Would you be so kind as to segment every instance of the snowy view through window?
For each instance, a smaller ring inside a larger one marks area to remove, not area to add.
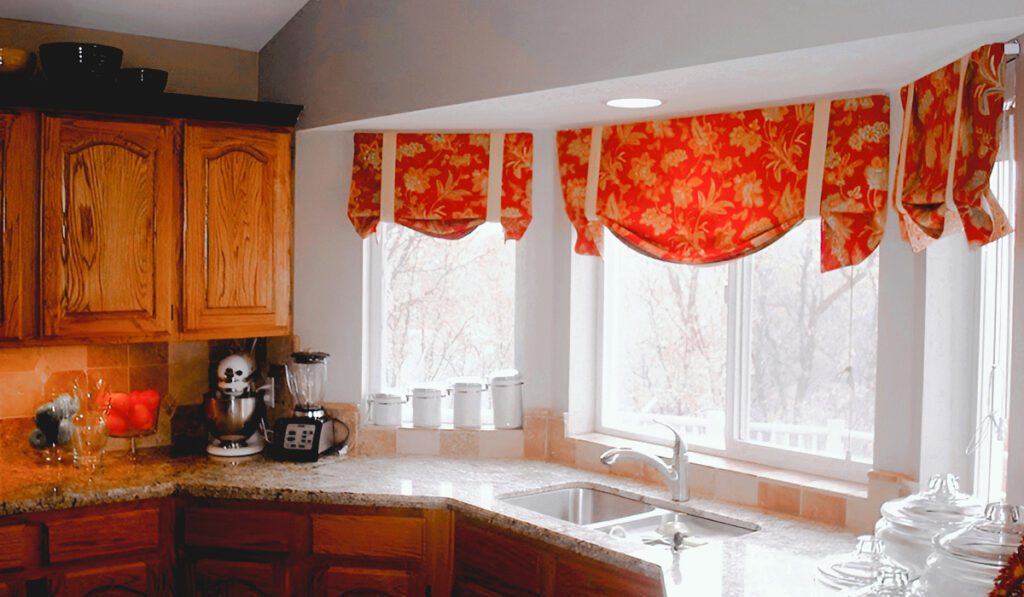
[[[816,222],[799,227],[765,250],[734,264],[699,267],[658,262],[633,251],[610,235],[606,236],[604,379],[602,394],[602,427],[648,437],[664,437],[652,421],[657,417],[684,427],[691,443],[724,449],[734,417],[740,440],[834,457],[870,461],[872,453],[877,333],[877,254],[861,266],[820,274],[818,226]],[[730,335],[734,342],[736,358],[729,360]],[[735,282],[730,290],[730,269]]]
[[[385,387],[406,391],[413,385],[424,382],[448,383],[452,377],[487,375],[491,370],[514,367],[515,242],[504,243],[502,228],[496,224],[484,224],[465,238],[455,241],[437,239],[400,226],[386,226],[383,235],[382,381]]]

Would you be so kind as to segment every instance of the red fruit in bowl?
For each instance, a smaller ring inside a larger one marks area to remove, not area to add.
[[[153,389],[149,389],[140,391],[137,401],[132,404],[143,404],[150,412],[155,413],[159,406],[161,399],[160,393]]]
[[[155,422],[153,413],[143,404],[137,404],[133,406],[132,414],[129,419],[129,428],[133,430],[148,430],[152,428]]]
[[[132,412],[132,403],[129,394],[123,393],[114,393],[110,395],[111,412],[116,413],[126,418],[130,416]]]
[[[124,417],[114,412],[107,414],[106,423],[107,430],[109,435],[122,435],[126,433],[128,429],[128,423]]]

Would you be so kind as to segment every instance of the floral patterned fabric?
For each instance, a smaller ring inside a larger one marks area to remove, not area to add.
[[[600,222],[631,247],[655,258],[681,263],[715,263],[754,252],[779,238],[803,218],[803,201],[813,120],[813,103],[607,127],[603,131],[596,211]],[[568,213],[578,231],[578,248],[592,255],[600,240],[580,212],[586,192],[586,171],[589,160],[589,133],[581,131],[563,131],[559,136],[559,156]]]
[[[396,137],[394,215],[396,223],[435,237],[453,240],[464,237],[486,220],[489,172],[490,134],[444,134],[402,133]],[[506,239],[520,239],[531,221],[532,155],[532,135],[527,133],[508,133],[504,138],[500,211]],[[354,153],[348,215],[357,232],[365,238],[374,232],[381,216],[380,190],[383,165],[383,133],[357,133],[354,138]]]
[[[380,218],[380,192],[382,172],[382,155],[383,135],[379,133],[355,133],[354,138],[354,153],[350,186],[348,216],[360,238],[366,238],[375,232]]]
[[[876,95],[831,102],[820,209],[821,223],[821,270],[827,271],[858,264],[868,258],[878,246],[885,231],[888,192],[890,129],[889,115],[890,109],[888,96]]]
[[[990,189],[990,178],[999,150],[1000,119],[1004,104],[1003,60],[1005,49],[1004,43],[981,47],[972,54],[966,69],[961,121],[954,185],[954,199],[969,245],[980,246],[998,239],[1012,232],[1011,225]]]
[[[1005,215],[988,190],[989,179],[998,149],[998,123],[1003,103],[1002,74],[1003,43],[978,48],[965,60],[951,63],[923,77],[901,90],[902,106],[910,113],[904,128],[900,155],[902,172],[902,191],[897,200],[902,234],[918,252],[944,233],[950,213],[947,194],[952,192],[952,202],[970,244],[978,246],[999,238],[1011,230]],[[953,188],[949,188],[951,167]],[[956,152],[952,152],[956,134]]]
[[[557,140],[560,180],[562,189],[566,214],[577,233],[575,250],[577,254],[597,256],[601,254],[603,227],[600,221],[588,222],[585,212],[585,201],[591,142],[591,129],[559,130]]]

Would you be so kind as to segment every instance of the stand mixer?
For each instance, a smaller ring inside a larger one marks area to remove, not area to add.
[[[254,381],[256,370],[254,361],[248,354],[238,353],[224,358],[217,366],[217,390],[204,395],[204,409],[208,430],[214,439],[207,447],[207,454],[220,457],[239,457],[257,454],[263,451],[265,444],[262,431],[267,406],[274,406],[274,388],[272,382],[257,388]]]
[[[279,459],[304,462],[314,462],[323,454],[343,448],[350,431],[344,423],[327,415],[322,405],[326,390],[327,376],[326,360],[330,357],[326,352],[300,351],[292,354],[292,359],[286,366],[287,385],[295,400],[293,417],[280,419],[274,424],[273,443],[273,456]],[[336,430],[339,425],[346,430],[340,438]]]

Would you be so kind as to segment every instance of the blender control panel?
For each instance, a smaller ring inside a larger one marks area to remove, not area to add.
[[[289,423],[285,428],[283,443],[284,448],[288,450],[300,450],[304,451],[312,449],[317,441],[317,425],[306,423]]]

